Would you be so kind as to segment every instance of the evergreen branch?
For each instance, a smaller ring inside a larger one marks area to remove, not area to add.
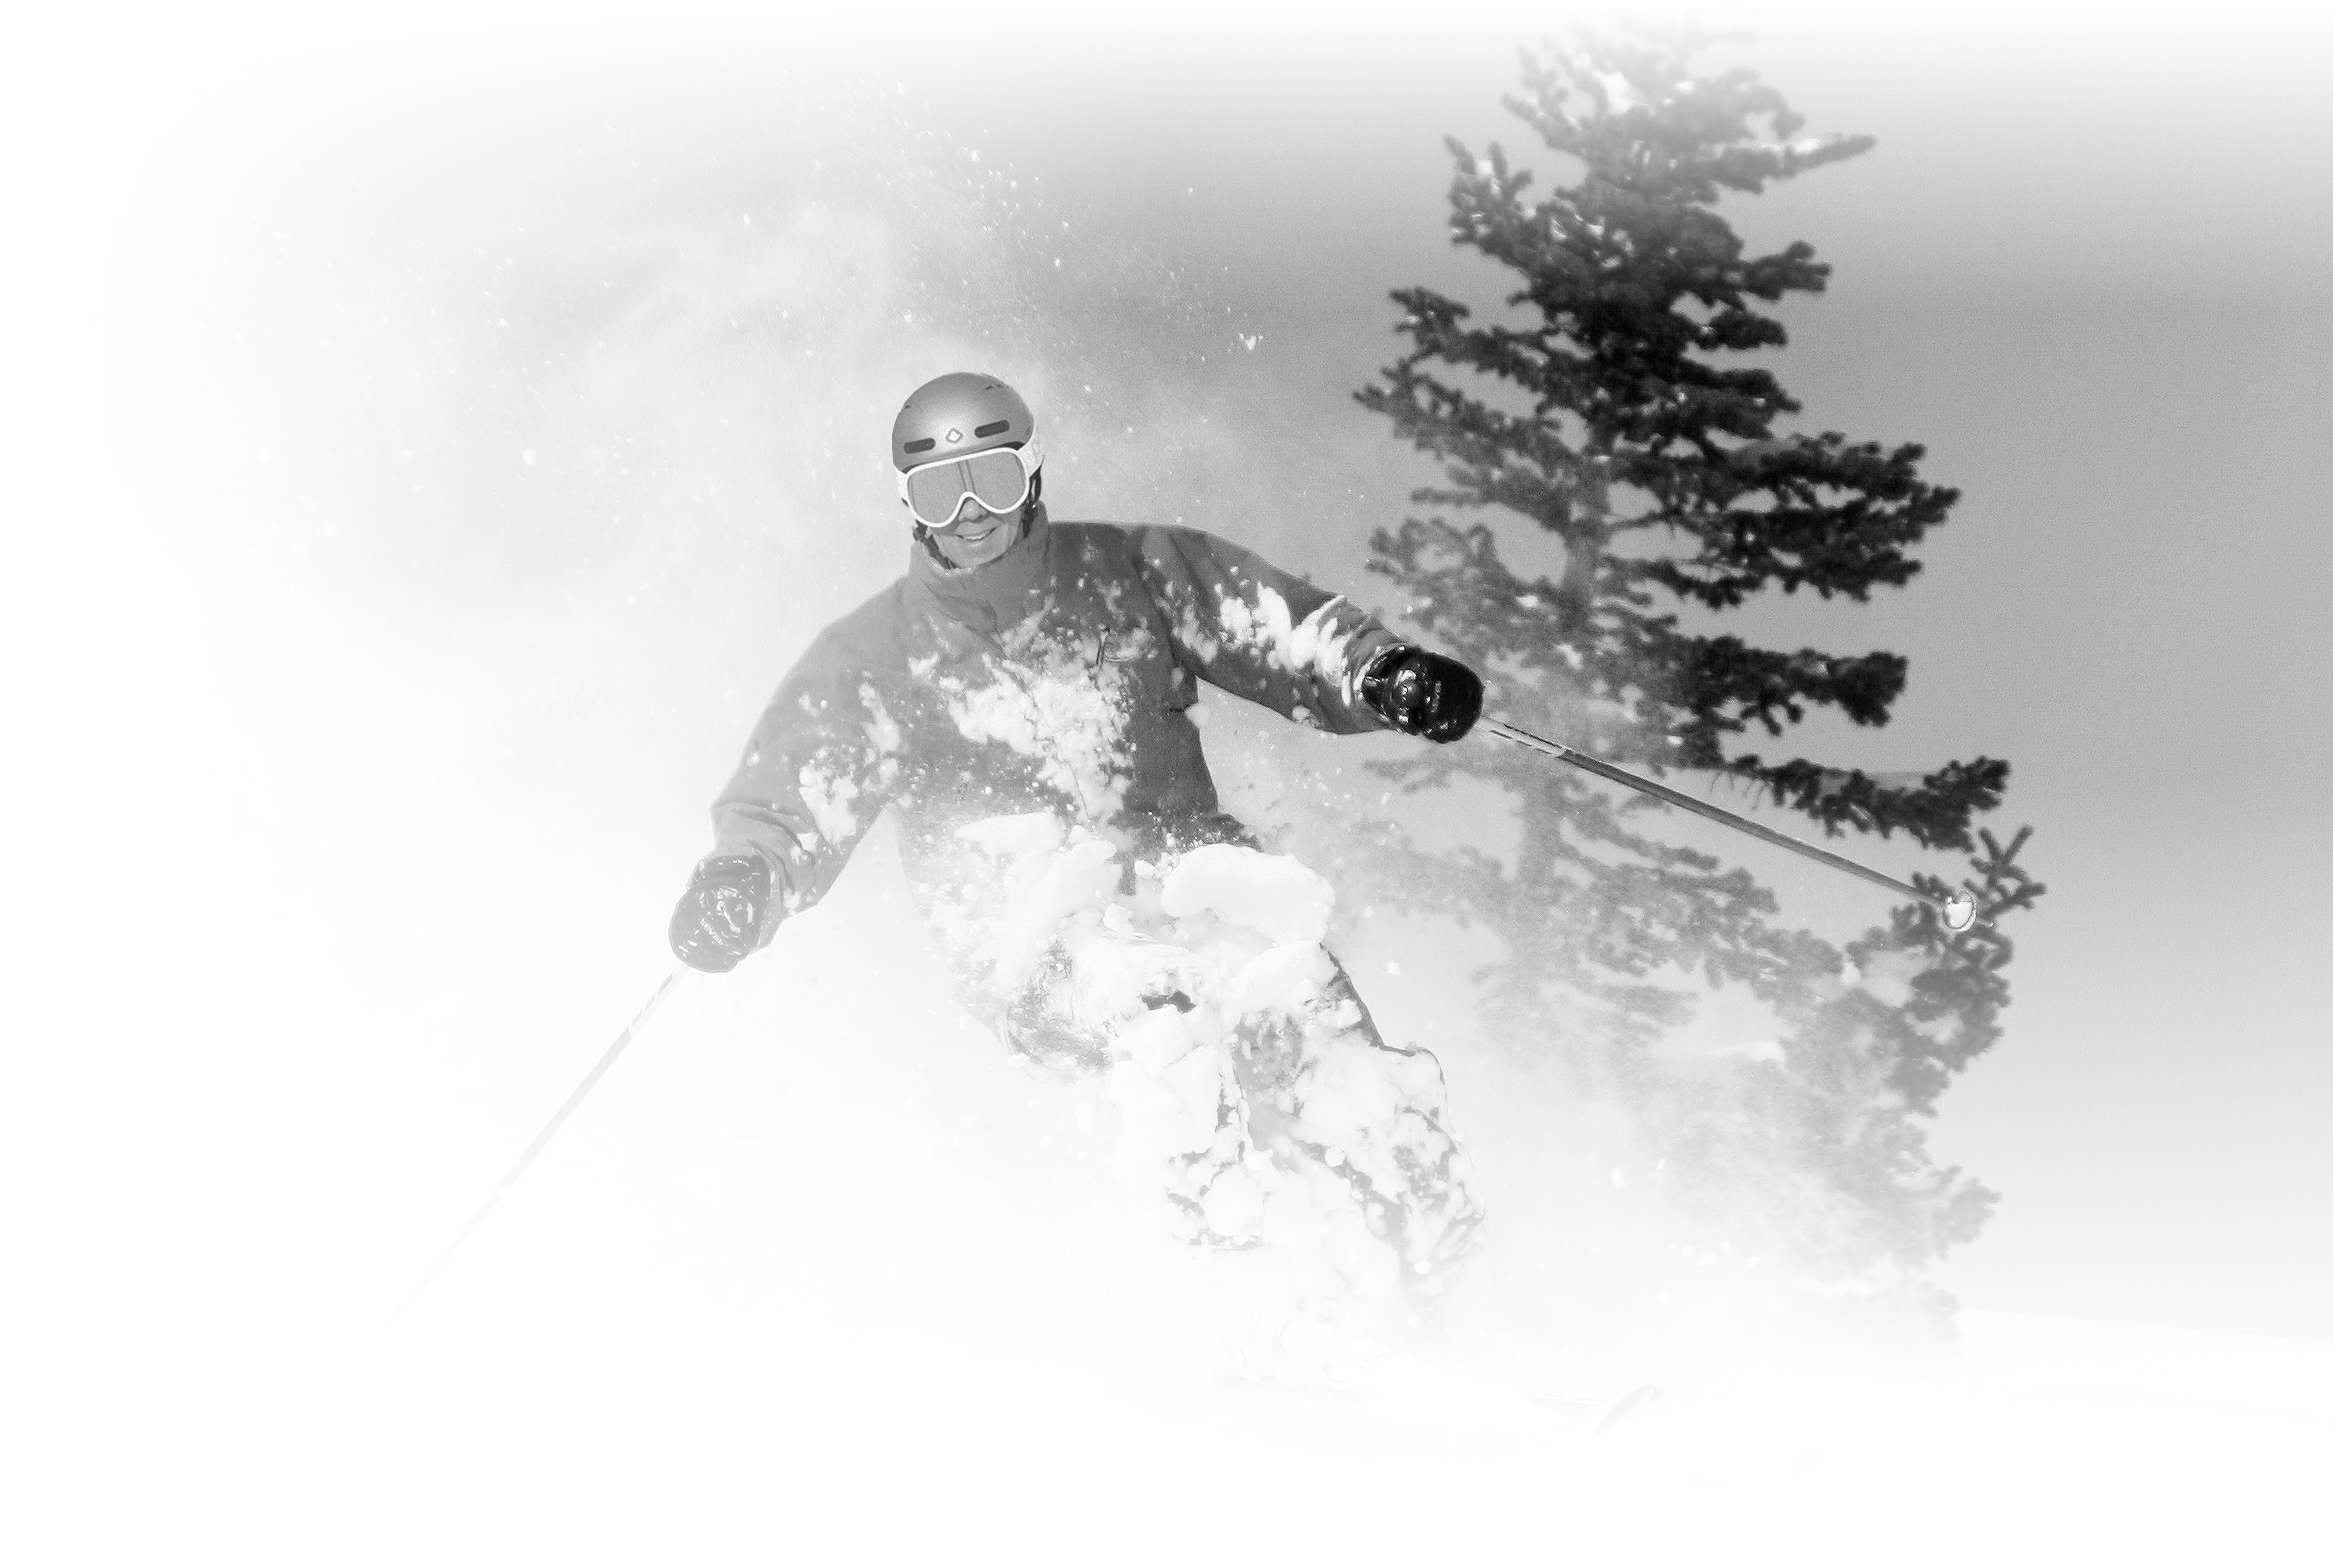
[[[1939,770],[1919,776],[1916,784],[1880,781],[1861,771],[1826,767],[1800,758],[1773,765],[1746,754],[1728,763],[1727,770],[1759,783],[1778,804],[1821,822],[1828,837],[1846,830],[1873,832],[1884,838],[1901,828],[1927,848],[1966,850],[1971,844],[1969,830],[1973,814],[1998,806],[2009,773],[2006,761],[1980,757],[1971,762],[1951,761]]]
[[[1773,735],[1781,735],[1785,721],[1794,725],[1803,720],[1806,703],[1834,707],[1859,726],[1883,726],[1891,705],[1907,683],[1908,663],[1901,655],[1880,651],[1854,656],[1833,655],[1812,649],[1785,651],[1752,647],[1734,635],[1673,639],[1666,654],[1676,666],[1673,695],[1694,725],[1705,733],[1740,732],[1754,723]]]

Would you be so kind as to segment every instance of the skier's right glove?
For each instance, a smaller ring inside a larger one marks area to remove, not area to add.
[[[699,970],[716,973],[730,971],[763,942],[774,921],[770,864],[759,856],[714,855],[699,863],[670,921],[669,942],[678,959]]]
[[[1441,743],[1459,740],[1471,729],[1482,709],[1484,689],[1480,676],[1461,662],[1406,643],[1381,649],[1365,670],[1360,687],[1362,701],[1397,731]]]

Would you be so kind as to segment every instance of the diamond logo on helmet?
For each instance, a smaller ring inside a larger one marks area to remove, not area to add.
[[[952,444],[960,442],[963,435],[960,429],[951,428],[946,434],[946,441]]]

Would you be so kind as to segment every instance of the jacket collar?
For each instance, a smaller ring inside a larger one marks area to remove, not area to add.
[[[951,567],[919,535],[911,536],[908,575],[910,590],[936,612],[990,637],[999,635],[1045,608],[1051,598],[1050,528],[1042,503],[1031,512],[1027,531],[1011,549],[984,566],[968,570]]]

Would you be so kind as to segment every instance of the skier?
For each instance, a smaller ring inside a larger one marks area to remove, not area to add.
[[[1343,970],[1317,944],[1320,924],[1232,944],[1208,911],[1237,921],[1274,877],[1320,883],[1292,861],[1273,858],[1220,806],[1191,713],[1200,680],[1328,732],[1392,729],[1440,742],[1463,737],[1481,711],[1482,681],[1464,665],[1401,640],[1364,611],[1194,528],[1049,522],[1035,417],[1021,396],[991,375],[959,371],[921,385],[897,413],[889,445],[913,533],[905,575],[825,630],[776,689],[714,811],[716,846],[696,867],[671,920],[671,947],[692,968],[726,972],[827,891],[869,825],[889,805],[916,904],[947,955],[963,1000],[1013,1051],[1050,1070],[1139,1079],[1181,1111],[1166,1135],[1166,1198],[1180,1234],[1200,1245],[1251,1246],[1266,1234],[1272,1183],[1302,1175],[1397,1257],[1404,1289],[1432,1294],[1482,1219],[1443,1115],[1442,1073],[1430,1052],[1386,1045]]]

